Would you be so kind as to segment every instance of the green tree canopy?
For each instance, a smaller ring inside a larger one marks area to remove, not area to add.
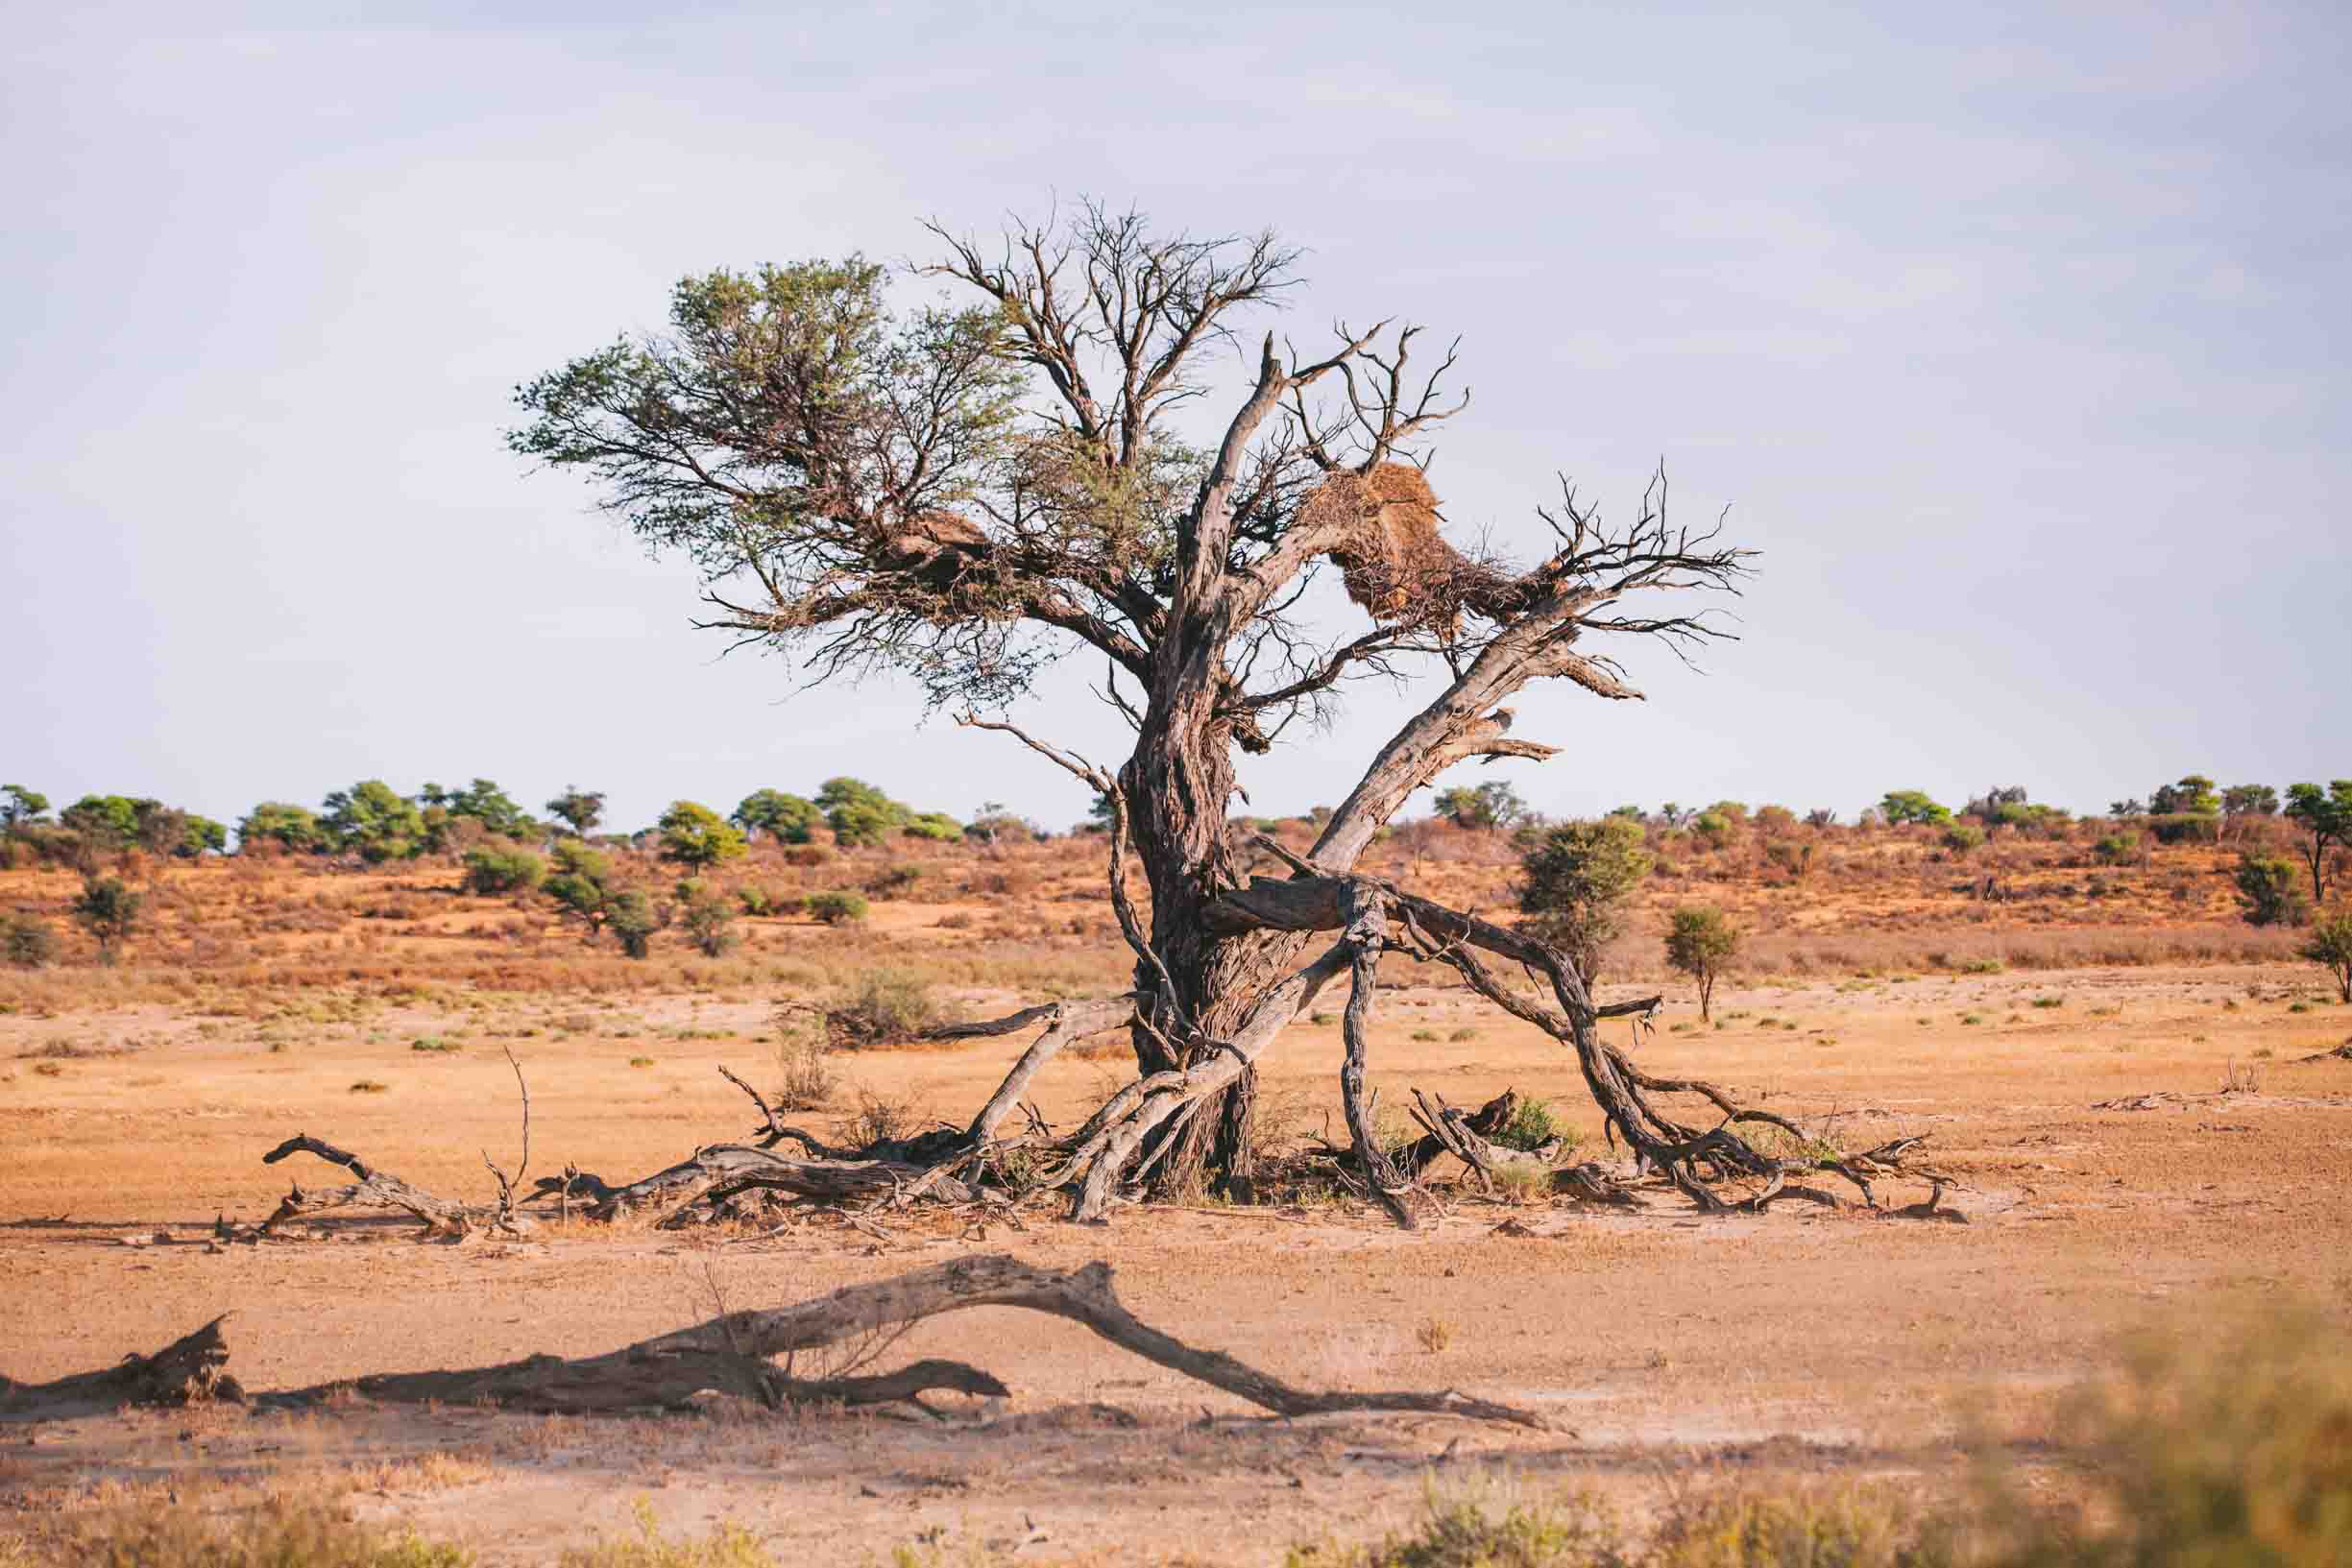
[[[867,847],[880,843],[890,832],[903,826],[912,814],[909,808],[867,782],[848,777],[838,777],[825,781],[814,802],[825,810],[826,819],[840,843]]]
[[[410,856],[420,852],[425,829],[423,813],[417,804],[399,795],[380,780],[365,780],[347,789],[331,792],[325,798],[321,825],[328,844],[341,851],[355,851],[372,863]]]
[[[1737,953],[1741,934],[1718,909],[1707,906],[1686,906],[1674,909],[1664,948],[1668,962],[1676,971],[1691,976],[1699,985],[1703,1019],[1711,1019],[1711,994],[1719,975]]]
[[[1920,823],[1936,826],[1947,824],[1953,818],[1950,808],[1934,801],[1924,790],[1904,789],[1887,792],[1880,802],[1879,810],[1889,824]]]
[[[826,816],[817,804],[797,795],[771,788],[762,788],[743,798],[729,819],[747,832],[764,832],[781,843],[803,844],[812,841],[815,828],[823,824]]]
[[[658,821],[662,856],[695,869],[705,868],[744,854],[744,835],[711,808],[693,801],[675,801]]]
[[[2311,878],[2314,903],[2325,902],[2325,859],[2328,847],[2352,844],[2352,780],[2334,780],[2324,791],[2316,783],[2299,783],[2289,785],[2284,814],[2298,825],[2307,836],[2302,851]]]
[[[240,851],[264,843],[274,844],[288,851],[311,851],[321,848],[326,841],[326,831],[309,808],[285,802],[265,802],[258,805],[237,823],[236,832]]]
[[[1569,953],[1591,981],[1598,979],[1603,952],[1622,932],[1629,898],[1653,867],[1639,821],[1613,815],[1599,821],[1566,823],[1548,828],[1521,858],[1517,906],[1529,918],[1524,924],[1550,944]]]
[[[602,791],[586,791],[568,784],[562,793],[546,803],[544,809],[571,828],[574,833],[584,838],[601,819],[606,797]]]
[[[0,829],[12,831],[37,821],[50,810],[50,801],[44,794],[22,785],[12,784],[0,786]]]

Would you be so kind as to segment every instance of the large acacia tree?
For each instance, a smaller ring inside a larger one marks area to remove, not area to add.
[[[1599,1035],[1584,977],[1558,950],[1357,874],[1366,846],[1416,790],[1466,760],[1549,757],[1557,749],[1513,735],[1509,699],[1531,682],[1563,679],[1609,701],[1637,697],[1606,649],[1629,639],[1682,644],[1715,634],[1690,594],[1734,591],[1748,553],[1668,523],[1662,480],[1621,525],[1566,493],[1538,512],[1554,533],[1541,559],[1518,564],[1447,544],[1422,470],[1436,428],[1463,404],[1446,390],[1453,352],[1417,363],[1418,330],[1383,323],[1302,354],[1271,331],[1252,344],[1240,333],[1297,281],[1298,253],[1272,235],[1207,239],[1159,233],[1141,216],[1092,206],[983,242],[935,228],[944,303],[894,311],[884,269],[857,258],[692,277],[675,287],[666,331],[619,340],[520,388],[516,452],[589,474],[603,504],[656,548],[683,553],[701,577],[710,627],[792,654],[817,681],[893,669],[986,728],[1047,664],[1079,650],[1103,660],[1103,693],[1132,724],[1133,752],[1103,770],[1024,734],[1021,737],[1102,790],[1113,805],[1112,895],[1138,961],[1132,996],[1020,1015],[1047,1026],[970,1132],[983,1142],[1031,1073],[1067,1038],[1128,1023],[1139,1073],[1064,1144],[1081,1216],[1096,1217],[1122,1183],[1219,1180],[1248,1166],[1253,1063],[1326,982],[1351,974],[1344,1098],[1363,1165],[1402,1218],[1401,1181],[1371,1142],[1362,1095],[1363,1019],[1384,945],[1443,959],[1492,1000],[1572,1047],[1612,1133],[1706,1207],[1726,1179],[1779,1185],[1793,1167],[1739,1136],[1749,1112],[1709,1088],[1649,1078]],[[1422,678],[1432,699],[1383,745],[1286,880],[1245,879],[1246,858],[1283,851],[1229,832],[1237,752],[1264,752],[1299,717],[1321,718],[1351,678]],[[1334,631],[1301,614],[1308,585],[1335,568],[1364,619]],[[1675,1121],[1653,1098],[1683,1090],[1712,1096],[1726,1120],[1707,1131]],[[1128,897],[1123,870],[1130,844],[1150,886],[1149,926]],[[1539,992],[1503,980],[1491,958],[1525,967]],[[1339,938],[1310,959],[1315,932]]]

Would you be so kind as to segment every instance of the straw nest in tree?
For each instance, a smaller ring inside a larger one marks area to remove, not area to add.
[[[1345,519],[1346,534],[1327,554],[1341,567],[1348,598],[1383,622],[1432,625],[1451,637],[1464,608],[1482,608],[1481,601],[1490,595],[1498,574],[1462,556],[1440,536],[1438,501],[1419,468],[1407,463],[1382,463],[1364,474],[1339,472],[1324,480],[1308,497],[1301,521],[1318,526],[1336,517]]]
[[[952,587],[966,563],[988,542],[983,530],[952,512],[936,510],[920,513],[908,519],[883,540],[882,562],[890,569],[910,575],[926,586],[943,591]]]

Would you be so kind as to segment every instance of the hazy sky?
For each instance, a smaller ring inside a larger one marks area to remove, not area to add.
[[[1086,192],[1200,232],[1276,226],[1313,253],[1287,330],[1397,313],[1463,337],[1472,407],[1442,440],[1432,475],[1455,524],[1517,539],[1563,470],[1622,516],[1661,456],[1680,508],[1765,551],[1734,643],[1689,674],[1661,651],[1630,652],[1648,704],[1604,704],[1565,686],[1522,698],[1517,732],[1567,749],[1505,774],[1550,812],[1731,798],[1853,809],[1896,785],[1959,798],[1999,783],[2091,809],[2193,769],[2266,783],[2352,773],[2351,28],[2343,6],[1782,8],[1779,18],[1645,8],[1064,6],[690,9],[304,4],[12,8],[0,88],[6,183],[5,491],[0,491],[0,775],[65,801],[88,789],[155,795],[222,818],[379,775],[402,789],[490,775],[533,807],[567,781],[606,789],[624,827],[684,794],[718,803],[852,771],[928,809],[1003,799],[1056,825],[1082,814],[1083,791],[1008,740],[929,722],[907,686],[793,694],[789,668],[688,629],[695,585],[682,564],[648,561],[570,475],[529,472],[502,447],[514,383],[659,317],[683,272],[845,253],[922,256],[924,216],[973,229]],[[1372,688],[1339,728],[1244,766],[1259,810],[1332,803],[1417,698]],[[1103,760],[1123,751],[1077,660],[1019,717]]]

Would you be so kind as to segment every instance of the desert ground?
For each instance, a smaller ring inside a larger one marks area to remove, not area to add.
[[[638,964],[588,944],[532,901],[467,897],[447,865],[376,872],[288,862],[145,867],[156,920],[117,965],[68,960],[0,983],[0,1375],[37,1383],[153,1349],[225,1312],[233,1373],[252,1389],[612,1348],[740,1307],[779,1305],[958,1256],[1002,1253],[1055,1269],[1105,1260],[1128,1307],[1152,1325],[1314,1388],[1456,1389],[1540,1411],[1547,1432],[1430,1414],[1276,1420],[1044,1315],[990,1307],[921,1322],[885,1358],[958,1357],[1002,1377],[1011,1396],[849,1412],[712,1404],[699,1413],[570,1418],[350,1402],[290,1414],[224,1406],[0,1425],[0,1528],[163,1491],[294,1486],[347,1491],[357,1510],[519,1565],[652,1519],[665,1531],[740,1524],[790,1562],[885,1560],[898,1546],[1031,1560],[1275,1562],[1296,1542],[1369,1537],[1413,1514],[1431,1484],[1603,1490],[1634,1508],[1692,1479],[1773,1474],[1956,1487],[1983,1439],[2031,1455],[2054,1400],[2111,1363],[2127,1333],[2294,1300],[2352,1317],[2352,1013],[2281,938],[2232,923],[2220,851],[2191,849],[2093,870],[2080,843],[1994,843],[1965,866],[1899,832],[1831,842],[1806,878],[1722,851],[1661,874],[1602,999],[1663,992],[1664,1013],[1637,1048],[1651,1072],[1716,1079],[1853,1148],[1915,1134],[1957,1186],[1921,1218],[1922,1183],[1888,1182],[1880,1203],[1702,1218],[1663,1196],[1632,1211],[1484,1194],[1435,1171],[1441,1216],[1410,1234],[1343,1194],[1260,1204],[1127,1205],[1104,1227],[1070,1225],[1050,1197],[1005,1218],[891,1206],[684,1231],[548,1217],[524,1238],[424,1239],[406,1216],[325,1215],[260,1242],[215,1239],[340,1171],[258,1157],[298,1131],[329,1140],[428,1190],[479,1202],[519,1152],[513,1053],[529,1081],[532,1174],[576,1166],[620,1181],[751,1130],[758,1117],[720,1067],[765,1085],[779,1073],[779,1003],[822,997],[863,965],[901,965],[973,1018],[1128,983],[1099,862],[1083,842],[934,852],[914,896],[880,903],[857,930],[765,918],[724,958],[667,946]],[[1370,1078],[1391,1107],[1418,1087],[1472,1105],[1508,1087],[1549,1102],[1583,1158],[1612,1159],[1571,1059],[1436,971],[1395,963],[1375,1014]],[[788,1118],[820,1129],[873,1116],[966,1121],[1022,1047],[1014,1037],[835,1053],[826,1102]],[[1269,1146],[1338,1128],[1335,1001],[1269,1054],[1261,1084]],[[1663,909],[1704,895],[1747,923],[1751,953],[1700,1024],[1694,991],[1654,957]],[[1383,871],[1491,909],[1507,896],[1503,853],[1452,831],[1391,847]],[[1116,1038],[1054,1063],[1031,1098],[1048,1122],[1075,1123],[1132,1070]],[[767,846],[730,877],[804,888],[874,873],[857,854],[798,864]],[[0,874],[0,905],[61,908],[73,879],[27,868]]]

